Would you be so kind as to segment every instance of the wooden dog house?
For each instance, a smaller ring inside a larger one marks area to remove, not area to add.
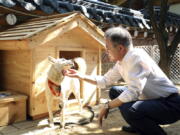
[[[35,19],[31,20],[27,22],[16,26],[0,33],[0,88],[4,90],[5,89],[22,93],[28,96],[28,115],[35,119],[42,115],[47,114],[47,109],[44,89],[45,83],[45,77],[49,64],[46,57],[51,56],[57,58],[62,57],[67,58],[82,57],[86,60],[87,66],[87,74],[92,75],[101,75],[101,51],[104,47],[104,33],[94,24],[85,17],[79,13],[70,13],[68,14],[64,14]],[[87,104],[95,104],[99,102],[100,90],[94,85],[85,82],[81,82],[81,95],[84,100],[86,100]]]

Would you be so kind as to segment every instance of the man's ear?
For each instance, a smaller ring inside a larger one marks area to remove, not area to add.
[[[53,63],[57,62],[56,61],[56,59],[50,56],[48,56],[48,60]]]
[[[118,45],[117,48],[118,52],[121,51],[122,51],[122,45]]]
[[[124,51],[125,51],[125,47],[123,45],[119,45],[119,50]]]

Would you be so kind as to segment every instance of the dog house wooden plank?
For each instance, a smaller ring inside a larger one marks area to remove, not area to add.
[[[22,93],[26,95],[29,95],[30,93],[29,88],[30,90],[30,82],[31,76],[30,78],[31,66],[31,52],[28,50],[15,50],[11,51],[1,51],[0,55],[3,56],[3,61],[1,61],[1,68],[0,66],[1,71],[5,71],[6,72],[2,72],[1,75],[2,79],[5,80],[1,86],[4,90],[5,89]]]
[[[22,95],[11,95],[13,96],[9,96],[5,98],[0,98],[0,104],[10,102],[14,102],[27,99],[27,97]],[[1,91],[0,95],[2,93]]]
[[[35,28],[24,29],[14,30],[9,30],[5,32],[1,32],[0,35],[7,34],[18,33],[27,32],[31,32],[37,30],[36,26]]]
[[[12,95],[5,97],[1,97],[0,100],[0,111],[1,109],[0,114],[1,117],[0,122],[0,126],[2,126],[14,123],[15,122],[26,120],[26,102],[27,96],[12,92],[4,91],[2,92],[0,92],[1,96],[3,92],[4,93],[9,93]]]
[[[0,48],[0,50],[14,50],[21,49],[21,50],[26,49],[28,48],[27,43],[27,41],[25,40],[18,41],[14,40],[3,40],[5,41],[0,40],[0,45],[1,43]],[[5,59],[4,58],[4,57],[1,56],[1,58]],[[1,52],[0,54],[4,52],[2,51]]]
[[[37,26],[41,24],[42,25],[51,24],[49,23],[55,22],[62,19],[63,18],[53,18],[51,19],[39,21],[30,22],[23,24],[22,24],[17,27],[29,26],[36,25]]]
[[[12,34],[14,33],[10,34],[4,34],[0,35],[0,38],[7,37],[19,36],[23,36],[29,33],[27,32],[23,33],[18,33]]]
[[[35,30],[40,28],[45,26],[41,24],[39,25],[32,26],[34,25],[27,27],[16,27],[8,30],[4,32],[1,32],[1,34],[4,34],[18,31],[23,31],[27,30],[27,31],[31,30]]]

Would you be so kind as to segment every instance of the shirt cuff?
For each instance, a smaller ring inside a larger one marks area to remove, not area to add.
[[[96,76],[94,77],[97,83],[97,87],[100,88],[105,88],[106,87],[106,83],[104,77],[105,76]]]

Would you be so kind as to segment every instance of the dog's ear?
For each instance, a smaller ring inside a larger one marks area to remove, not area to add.
[[[48,60],[53,63],[57,62],[56,61],[56,59],[50,56],[48,56]]]

